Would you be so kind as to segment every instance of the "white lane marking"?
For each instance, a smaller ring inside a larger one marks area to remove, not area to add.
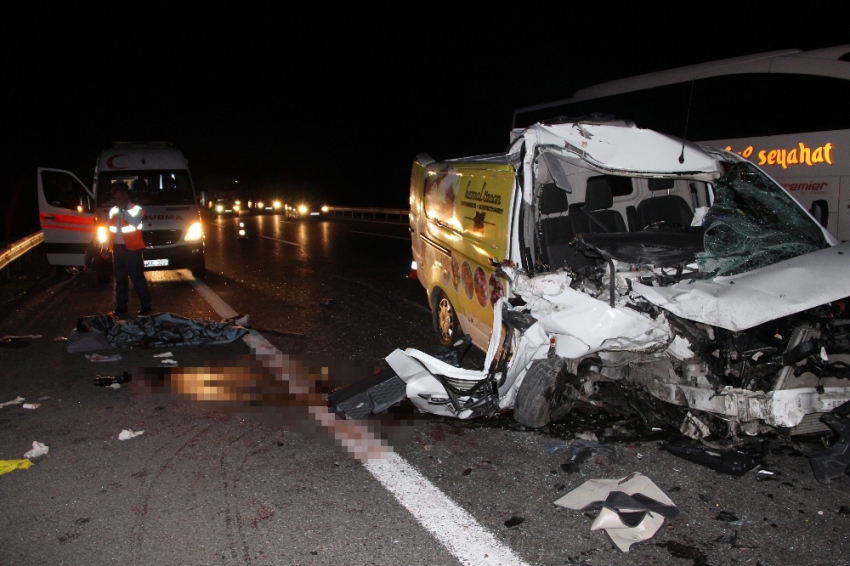
[[[351,230],[351,234],[352,233],[375,236],[389,238],[402,240],[410,242],[410,237],[402,237],[396,236],[377,233],[359,231]]]
[[[263,235],[258,235],[259,237],[287,244],[301,248],[301,245],[296,243],[284,240],[271,237]]]
[[[469,566],[485,565],[500,566],[528,566],[526,562],[509,548],[496,539],[492,533],[482,526],[467,512],[435,486],[397,453],[392,452],[379,459],[371,459],[363,465],[414,517],[416,521],[431,533],[449,552],[463,564]],[[231,318],[239,314],[202,281],[194,278],[189,270],[179,270],[181,275],[222,318]],[[242,339],[252,350],[281,353],[259,333],[253,330]]]
[[[386,458],[369,460],[364,465],[395,497],[439,542],[464,565],[490,565],[523,566],[528,563],[496,539],[492,533],[482,526],[467,512],[442,492],[397,453],[391,453]]]

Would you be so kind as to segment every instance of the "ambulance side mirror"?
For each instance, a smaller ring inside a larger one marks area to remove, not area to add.
[[[810,212],[815,219],[824,227],[828,227],[829,213],[829,208],[827,200],[815,200],[812,204]]]

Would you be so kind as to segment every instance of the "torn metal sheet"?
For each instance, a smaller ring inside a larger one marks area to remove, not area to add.
[[[707,280],[682,282],[666,287],[644,285],[635,281],[631,289],[652,303],[680,317],[733,331],[742,331],[764,323],[850,296],[850,241],[841,244],[738,275]]]

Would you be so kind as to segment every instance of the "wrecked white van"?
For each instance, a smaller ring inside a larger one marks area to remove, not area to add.
[[[411,197],[412,246],[420,279],[430,297],[441,342],[461,346],[471,340],[487,352],[483,371],[463,369],[448,353],[429,355],[414,349],[396,350],[387,359],[392,371],[333,401],[338,413],[348,418],[382,410],[405,396],[423,411],[462,419],[513,408],[518,423],[537,428],[567,413],[576,402],[600,404],[596,396],[611,385],[694,438],[758,433],[773,428],[796,434],[827,429],[818,417],[850,400],[850,318],[843,299],[850,295],[850,243],[840,244],[794,199],[755,165],[732,153],[701,147],[620,121],[600,120],[537,124],[519,133],[506,154],[438,162],[421,155],[413,166]]]

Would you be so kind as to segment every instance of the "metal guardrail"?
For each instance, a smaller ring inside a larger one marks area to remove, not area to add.
[[[377,208],[343,207],[330,207],[327,216],[335,218],[362,220],[381,221],[407,224],[409,217],[409,209]]]
[[[37,232],[19,240],[0,250],[0,270],[5,269],[10,264],[31,250],[38,245],[44,242],[44,236],[42,231]]]

